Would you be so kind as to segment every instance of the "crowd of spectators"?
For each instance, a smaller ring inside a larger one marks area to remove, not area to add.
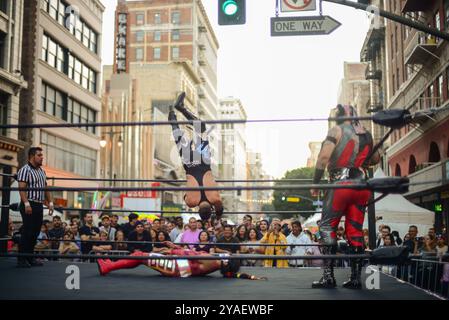
[[[302,256],[313,255],[320,255],[319,242],[319,231],[314,233],[302,227],[300,221],[282,221],[274,217],[271,222],[264,219],[254,222],[251,215],[246,215],[240,225],[229,225],[226,220],[202,221],[192,217],[185,225],[182,217],[173,217],[156,219],[151,223],[145,220],[140,221],[137,214],[129,214],[127,223],[120,224],[118,215],[102,215],[98,224],[95,225],[92,213],[86,213],[81,221],[76,217],[71,218],[69,223],[62,222],[60,216],[54,216],[52,221],[44,220],[35,249],[37,251],[50,250],[57,251],[61,254],[91,254],[112,252],[132,253],[136,251],[164,253],[168,252],[167,241],[185,244],[186,248],[209,253],[243,254],[288,255]],[[376,247],[393,246],[407,246],[411,253],[416,255],[441,257],[448,249],[446,238],[436,233],[434,228],[430,228],[424,236],[419,236],[418,228],[412,225],[402,239],[398,232],[393,230],[387,225],[380,225],[377,236]],[[248,259],[241,262],[246,266],[259,266],[283,268],[292,267],[319,267],[323,261],[317,259],[313,260],[303,259],[293,260],[273,259],[259,260]],[[347,253],[348,246],[344,229],[341,225],[336,232],[339,253]],[[369,250],[369,241],[368,230],[364,229],[365,249]]]

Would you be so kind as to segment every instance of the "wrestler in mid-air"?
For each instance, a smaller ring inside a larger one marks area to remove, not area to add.
[[[195,120],[193,136],[191,140],[176,122],[172,124],[172,130],[179,153],[186,173],[187,187],[216,187],[217,184],[212,174],[211,167],[211,158],[209,142],[205,124],[200,122],[199,118],[186,109],[184,105],[185,94],[183,91],[177,99],[174,106],[175,109],[180,112],[189,120]],[[214,210],[217,219],[220,218],[223,212],[222,200],[218,191],[214,190],[207,191],[203,190],[199,191],[187,191],[184,197],[185,202],[188,207],[193,208],[198,206],[200,215],[203,220],[208,220]],[[175,111],[171,108],[168,118],[169,121],[177,121]]]
[[[203,276],[214,272],[220,270],[224,278],[238,278],[252,280],[266,280],[266,278],[243,273],[239,273],[240,265],[240,260],[198,260],[178,259],[174,260],[164,259],[151,259],[151,257],[163,256],[163,254],[136,252],[130,256],[147,256],[149,259],[141,260],[122,259],[117,261],[98,259],[97,262],[100,274],[104,276],[115,270],[136,268],[141,265],[147,266],[159,272],[164,276],[171,277],[180,277]],[[182,248],[170,242],[165,242],[169,248],[164,252],[169,255],[192,256],[203,256],[208,257],[212,256],[211,254]]]

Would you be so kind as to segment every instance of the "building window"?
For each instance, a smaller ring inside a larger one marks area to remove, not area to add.
[[[83,26],[83,41],[82,41],[85,47],[89,48],[90,44],[90,28],[88,28],[84,23]]]
[[[67,49],[58,44],[46,35],[43,36],[42,53],[42,58],[51,66],[63,73],[87,90],[96,93],[96,72],[81,61],[67,52]]]
[[[63,2],[59,1],[58,15],[57,20],[61,25],[65,26],[66,16],[66,10],[67,6]]]
[[[434,86],[435,85],[431,84],[428,89],[428,103],[427,107],[429,108],[433,107],[434,93]]]
[[[47,57],[48,43],[48,38],[44,33],[42,40],[42,48],[41,59],[45,61],[47,61]]]
[[[142,48],[136,48],[136,60],[139,61],[143,61],[144,55],[144,49]]]
[[[440,13],[438,10],[434,16],[434,20],[435,28],[441,31],[441,22]]]
[[[48,12],[53,19],[58,20],[58,7],[59,1],[57,0],[50,0],[49,3]]]
[[[399,74],[400,76],[399,68],[397,68],[396,73],[396,82],[397,80],[396,86],[397,90],[399,90],[400,84],[400,78]]]
[[[46,113],[70,123],[89,123],[96,121],[96,111],[88,107],[83,105],[68,97],[66,93],[60,91],[42,82],[41,93],[41,103],[40,110]],[[86,127],[85,130],[94,134],[96,131],[94,127]]]
[[[441,158],[440,151],[438,146],[433,140],[430,145],[428,160],[428,162],[433,163],[435,163],[440,162]]]
[[[74,59],[75,63],[75,65],[73,79],[76,83],[80,84],[81,82],[82,69],[82,65],[80,61],[76,59]]]
[[[54,116],[55,116],[60,119],[65,119],[65,100],[66,100],[64,96],[61,91],[56,91],[55,107],[55,111]]]
[[[78,40],[82,42],[83,32],[83,26],[82,22],[78,19],[76,19],[75,22],[76,22],[75,29],[75,34],[74,34],[77,39]]]
[[[414,155],[410,155],[409,162],[409,174],[415,173],[417,164],[416,159],[414,156]]]
[[[97,39],[98,37],[96,33],[92,31],[91,30],[90,37],[90,43],[89,48],[92,52],[97,53]]]
[[[67,53],[65,49],[59,46],[58,45],[57,56],[57,61],[56,66],[57,70],[61,72],[66,74],[67,72],[66,64],[67,58]]]
[[[49,38],[48,40],[47,59],[46,61],[50,66],[55,67],[56,67],[56,62],[57,48],[57,44]]]
[[[3,124],[8,124],[8,118],[7,120],[8,114],[8,96],[4,95],[1,95],[0,102],[0,124],[5,125]],[[2,129],[0,132],[1,134],[5,136],[7,131],[6,129]]]
[[[7,13],[8,5],[8,1],[6,0],[0,0],[0,11],[4,12],[5,14]]]
[[[46,165],[54,168],[74,173],[81,176],[89,177],[96,176],[96,167],[97,151],[83,146],[73,142],[50,134],[42,130],[41,135],[41,144],[46,155],[45,160],[44,159]]]
[[[56,91],[51,87],[47,86],[46,93],[46,108],[45,112],[49,114],[54,116],[55,114],[56,93]]]
[[[136,23],[139,25],[141,25],[145,23],[145,15],[143,13],[140,13],[136,14]]]
[[[93,52],[97,54],[97,40],[98,36],[96,32],[85,23],[73,10],[69,13],[66,12],[67,8],[69,8],[67,4],[60,0],[41,0],[41,8],[47,12],[51,17],[68,30],[87,48]]]
[[[180,39],[180,30],[178,29],[174,29],[176,30],[172,30],[172,41],[176,41]]]
[[[440,107],[443,101],[443,75],[441,74],[437,79],[438,84],[437,91],[438,89],[437,96],[437,106]]]
[[[161,48],[154,48],[153,57],[155,60],[159,60],[161,57]]]
[[[136,34],[136,42],[140,43],[144,42],[144,35],[145,35],[144,31],[137,31]]]
[[[159,24],[163,23],[161,21],[161,14],[159,13],[155,13],[154,16],[154,22],[155,24]]]
[[[155,31],[154,34],[154,41],[161,41],[161,31]]]
[[[172,59],[179,59],[179,47],[172,47]]]
[[[426,98],[424,93],[420,95],[419,102],[419,110],[423,110],[424,109],[426,105],[425,100]]]
[[[72,110],[72,122],[75,123],[80,123],[81,107],[79,103],[75,101],[72,101],[73,105]]]
[[[180,21],[181,15],[179,11],[175,11],[173,12],[172,13],[172,24],[177,25],[181,24],[180,23]]]
[[[90,69],[84,65],[82,67],[82,77],[81,84],[83,88],[87,90],[89,89],[89,85]]]

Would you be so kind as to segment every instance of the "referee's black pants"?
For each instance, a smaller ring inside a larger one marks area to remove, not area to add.
[[[20,242],[19,245],[19,253],[33,253],[37,238],[40,232],[43,219],[43,204],[31,201],[29,201],[32,209],[32,214],[30,215],[25,213],[25,205],[21,202],[19,207],[23,222]],[[31,258],[27,259],[31,261]]]

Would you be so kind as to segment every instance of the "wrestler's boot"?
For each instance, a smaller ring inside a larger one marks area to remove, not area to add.
[[[351,259],[351,272],[350,277],[348,281],[344,282],[342,286],[345,288],[354,289],[362,289],[361,273],[363,264],[363,259]],[[365,252],[364,251],[363,247],[351,247],[351,254],[362,254]]]
[[[97,259],[97,264],[100,274],[100,275],[104,276],[106,275],[112,271],[122,269],[131,269],[136,267],[142,264],[147,264],[147,260],[137,260],[125,259],[121,259],[117,261],[112,261],[108,259],[107,260],[101,259]],[[132,254],[130,255],[132,256],[148,256],[148,253],[140,252],[136,252]]]
[[[175,103],[174,108],[183,114],[186,119],[196,121],[201,121],[199,118],[187,109],[185,108],[184,101],[186,95],[184,91],[178,97]],[[206,130],[206,126],[202,121],[201,123],[201,133],[204,133]]]
[[[336,286],[336,281],[334,275],[334,259],[325,259],[323,262],[323,275],[321,279],[312,283],[312,288],[335,288]],[[335,246],[326,246],[322,248],[321,252],[322,250],[323,255],[335,254],[336,248],[335,250]]]

